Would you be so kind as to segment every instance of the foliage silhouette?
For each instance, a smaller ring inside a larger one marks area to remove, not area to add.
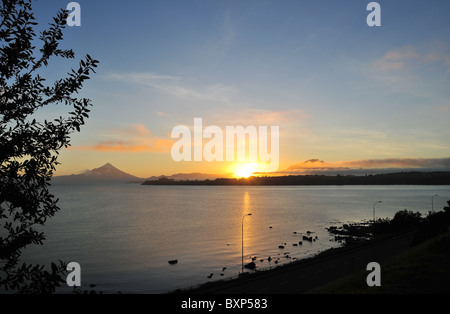
[[[442,234],[449,230],[450,224],[450,200],[447,202],[448,206],[444,207],[443,211],[430,211],[424,218],[420,212],[414,212],[406,209],[397,211],[392,219],[386,218],[380,218],[370,223],[363,223],[345,224],[341,227],[334,226],[327,228],[330,234],[335,234],[335,240],[343,241],[345,245],[350,245],[372,239],[383,238],[385,237],[413,231],[415,234],[412,243],[413,246],[437,235]]]
[[[60,150],[70,145],[70,134],[80,129],[88,115],[91,104],[90,99],[74,97],[97,66],[98,61],[87,55],[80,61],[78,70],[72,70],[63,78],[55,80],[51,85],[41,75],[53,56],[68,59],[74,58],[74,51],[59,48],[67,18],[67,11],[61,9],[45,31],[41,31],[39,38],[34,31],[37,24],[32,11],[32,0],[2,0],[0,7],[0,242],[0,291],[10,291],[18,293],[52,293],[62,280],[65,269],[64,262],[52,263],[47,271],[42,265],[28,265],[20,261],[22,250],[30,244],[41,245],[45,239],[44,233],[37,230],[42,225],[60,209],[57,205],[58,200],[49,192],[50,180],[58,163],[57,158]],[[63,104],[73,109],[64,117],[60,117],[51,121],[39,121],[35,114],[41,107]]]
[[[430,211],[421,224],[419,228],[416,236],[413,243],[416,244],[442,233],[446,232],[449,228],[450,224],[450,208],[446,206],[442,211]],[[446,202],[450,207],[450,200]]]

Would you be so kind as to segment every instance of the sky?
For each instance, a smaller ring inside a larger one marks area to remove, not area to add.
[[[279,162],[275,173],[294,174],[310,170],[364,168],[435,168],[450,169],[450,18],[450,2],[444,0],[378,1],[381,8],[381,26],[367,26],[368,0],[275,0],[197,0],[144,1],[90,0],[79,1],[81,12],[81,26],[66,27],[63,47],[75,49],[76,61],[56,61],[46,70],[49,78],[64,76],[87,53],[100,62],[97,72],[86,84],[80,96],[91,98],[93,105],[90,117],[80,132],[72,135],[71,147],[61,152],[56,175],[75,174],[109,163],[130,174],[145,178],[152,176],[199,172],[224,175],[237,172],[238,167],[247,164],[234,161],[174,161],[171,150],[178,138],[171,138],[172,129],[181,125],[193,130],[194,118],[202,118],[203,128],[216,125],[225,132],[227,126],[279,126]],[[55,0],[39,0],[34,3],[36,20],[44,27],[60,8],[66,8],[69,1]],[[64,113],[67,107],[43,109],[42,116]],[[258,164],[253,163],[252,171],[264,171]]]

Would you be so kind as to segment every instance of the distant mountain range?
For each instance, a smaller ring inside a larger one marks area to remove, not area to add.
[[[219,175],[198,173],[180,173],[169,176],[153,176],[149,178],[140,178],[129,174],[120,170],[109,163],[104,164],[106,165],[85,172],[81,174],[77,174],[62,176],[56,176],[52,178],[52,182],[57,183],[104,183],[108,182],[113,183],[125,182],[136,183],[141,183],[145,181],[154,181],[165,178],[179,181],[186,180],[204,180],[208,179],[212,180],[223,177],[223,175]]]

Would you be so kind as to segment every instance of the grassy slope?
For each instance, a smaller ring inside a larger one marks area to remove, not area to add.
[[[335,293],[350,294],[430,294],[435,294],[450,293],[450,230],[446,233],[415,246],[396,256],[381,263],[381,287],[369,287],[366,283],[366,278],[371,271],[361,271],[345,277],[313,290],[308,293],[323,294],[331,294]]]

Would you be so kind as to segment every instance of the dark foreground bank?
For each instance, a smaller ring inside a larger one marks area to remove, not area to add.
[[[415,246],[410,246],[414,238],[414,233],[401,234],[395,237],[363,244],[349,248],[332,249],[316,257],[232,280],[212,282],[194,289],[180,290],[173,292],[183,294],[252,294],[256,295],[265,294],[301,294],[305,293],[322,294],[370,294],[375,293],[390,294],[450,294],[450,262],[450,231]],[[370,272],[366,269],[369,262],[376,262],[380,264],[381,270],[381,287],[369,287],[365,281]]]
[[[172,293],[206,294],[292,294],[305,293],[313,289],[349,274],[366,268],[367,264],[371,262],[381,262],[390,257],[410,247],[414,237],[414,232],[407,232],[409,233],[394,236],[381,240],[373,241],[369,241],[348,247],[333,249],[324,252],[315,257],[299,261],[273,269],[249,274],[233,280],[212,282],[193,289],[178,290]]]

